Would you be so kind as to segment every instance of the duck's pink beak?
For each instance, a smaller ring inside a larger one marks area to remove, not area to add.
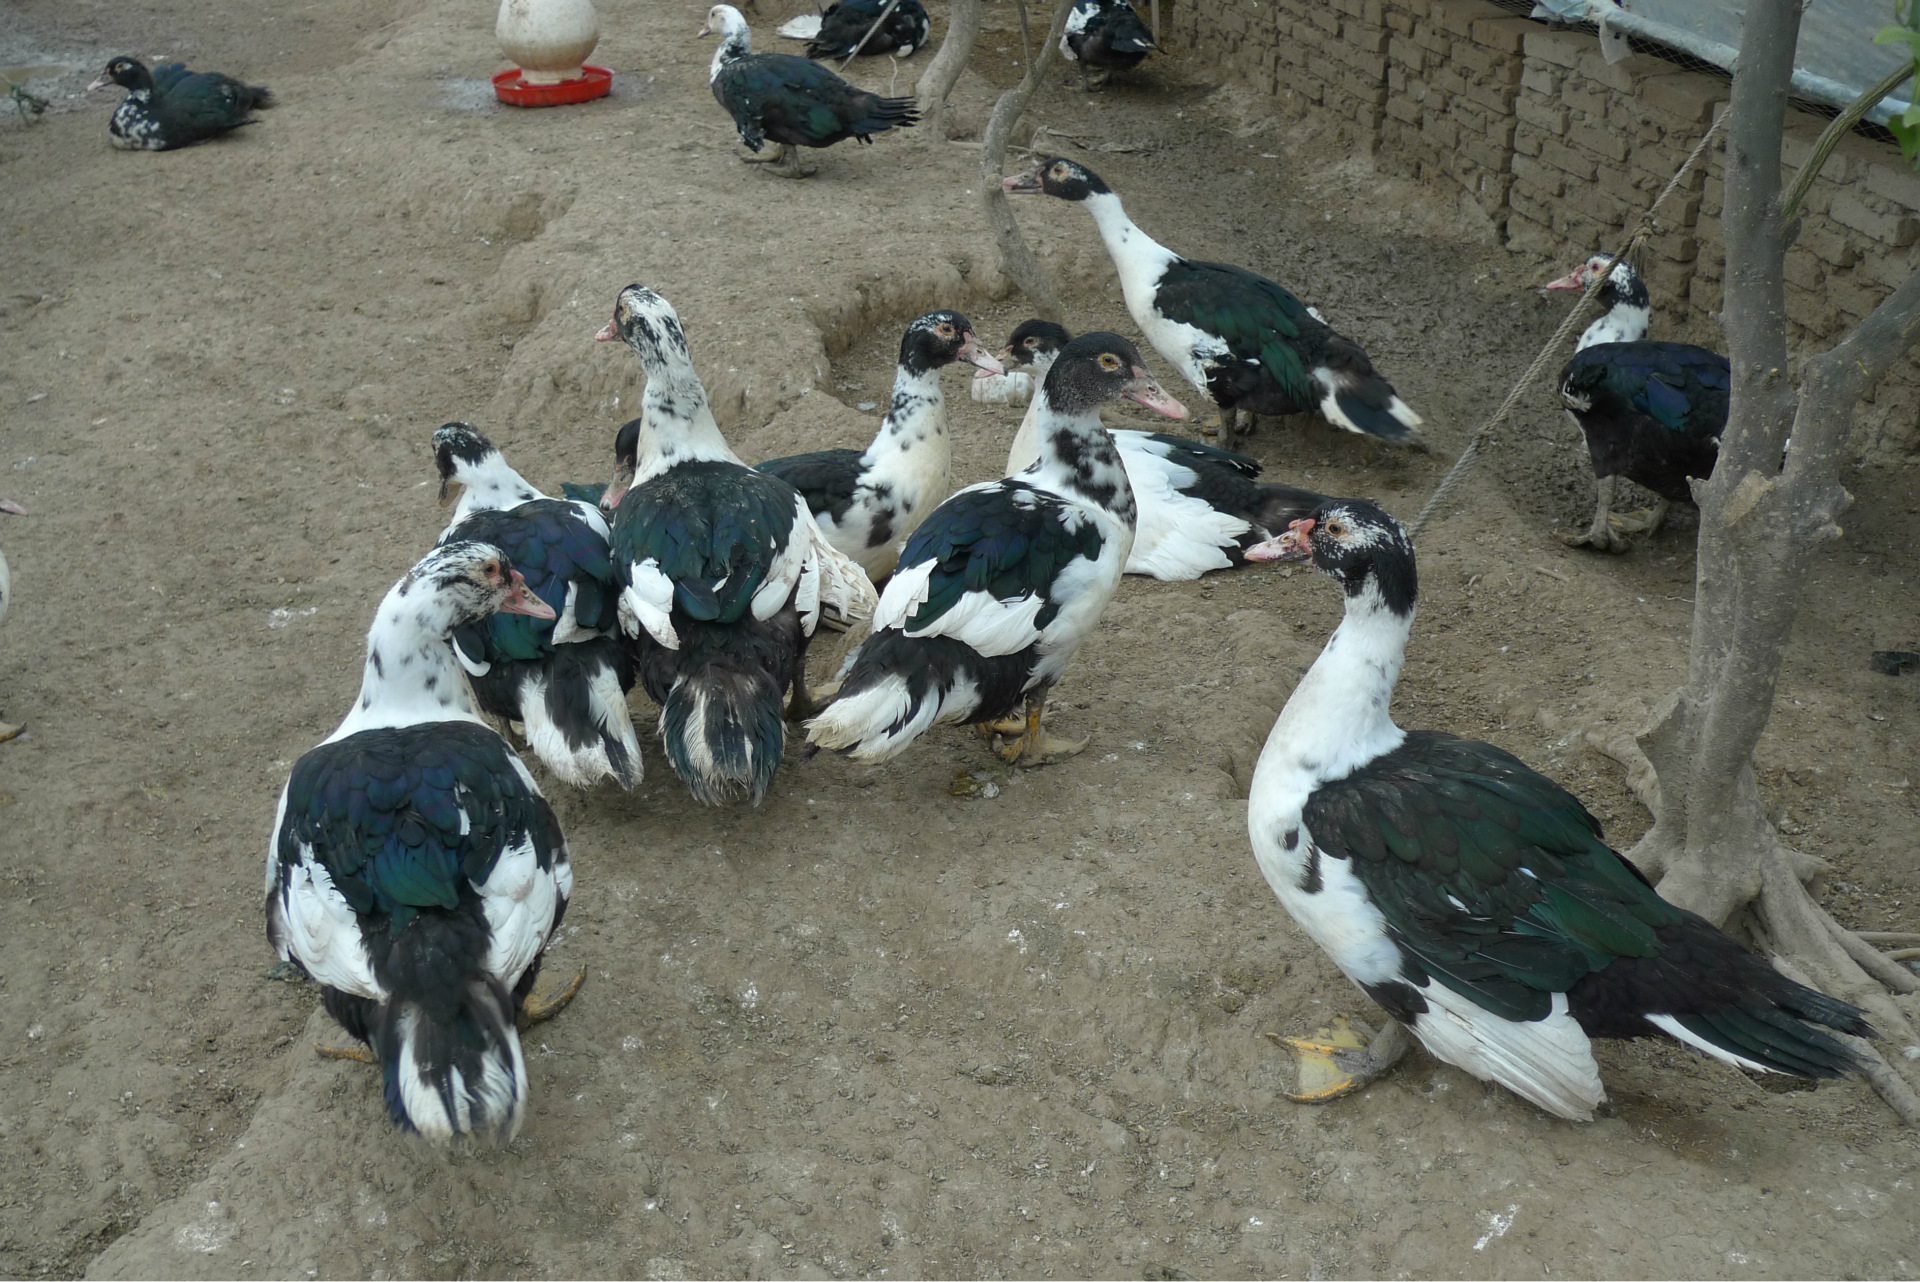
[[[1243,551],[1244,559],[1254,562],[1280,561],[1295,562],[1310,559],[1311,551],[1307,539],[1316,523],[1311,517],[1291,522],[1288,531],[1276,537],[1250,546]]]
[[[521,572],[515,569],[512,573],[512,588],[498,608],[498,612],[518,614],[551,621],[557,617],[555,611],[536,595],[527,585]]]
[[[1123,397],[1167,418],[1184,421],[1190,415],[1183,404],[1169,395],[1149,372],[1135,365],[1133,369],[1134,378],[1121,390]]]

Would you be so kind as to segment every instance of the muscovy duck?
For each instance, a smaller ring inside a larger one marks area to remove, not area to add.
[[[555,621],[497,613],[454,630],[452,644],[482,710],[524,726],[528,744],[547,767],[568,784],[586,788],[607,777],[629,790],[641,779],[642,761],[625,694],[634,682],[632,665],[618,631],[618,585],[614,580],[607,521],[594,502],[549,499],[525,481],[481,432],[457,421],[435,430],[433,441],[443,503],[454,485],[462,488],[459,502],[440,542],[476,541],[502,548],[527,580],[531,591],[556,612]]]
[[[1421,419],[1374,369],[1364,349],[1318,320],[1296,297],[1275,282],[1236,266],[1185,259],[1152,240],[1127,217],[1120,200],[1097,174],[1066,158],[1042,158],[1028,172],[1002,180],[1008,193],[1040,193],[1083,204],[1092,215],[1117,270],[1129,312],[1151,345],[1221,409],[1220,444],[1233,446],[1239,411],[1281,415],[1316,410],[1338,427],[1398,443],[1418,444]]]
[[[1208,571],[1242,566],[1244,548],[1271,538],[1314,509],[1323,499],[1318,493],[1258,480],[1263,465],[1253,458],[1185,438],[1136,430],[1110,429],[1133,491],[1137,510],[1136,532],[1124,571],[1168,581],[1195,580]],[[1034,377],[1042,379],[1071,336],[1056,323],[1035,319],[1018,326],[1002,356],[1009,364],[1030,364]],[[1030,409],[1010,448],[1005,475],[1016,476],[1037,463],[1039,431],[1035,413]]]
[[[779,35],[808,41],[807,56],[816,59],[848,59],[858,50],[863,55],[891,54],[898,58],[908,57],[926,44],[930,33],[930,20],[921,0],[899,0],[872,36],[860,43],[886,11],[890,0],[839,0],[819,14],[800,16],[779,27]]]
[[[1042,726],[1046,695],[1095,626],[1117,587],[1133,537],[1134,499],[1117,451],[1098,414],[1101,404],[1123,396],[1172,419],[1186,412],[1148,373],[1136,349],[1120,336],[1094,332],[1067,345],[1035,398],[1040,410],[1040,461],[1021,476],[964,487],[933,511],[908,542],[874,616],[873,633],[857,650],[835,700],[809,724],[809,742],[867,761],[890,759],[935,724],[968,721],[984,727],[1025,708],[1020,737],[1000,753],[1009,762],[1035,764],[1077,752],[1087,745],[1054,739]]]
[[[1627,550],[1626,533],[1658,531],[1673,501],[1692,501],[1690,481],[1711,476],[1728,415],[1731,390],[1730,363],[1725,356],[1694,345],[1644,340],[1649,318],[1649,295],[1637,272],[1623,259],[1598,287],[1598,301],[1608,310],[1584,332],[1557,385],[1561,399],[1584,436],[1596,479],[1596,511],[1589,530],[1566,541],[1611,552]],[[1612,513],[1619,477],[1633,481],[1660,496],[1646,514],[1628,519]],[[1597,255],[1544,288],[1552,290],[1584,290],[1606,267],[1609,256]]]
[[[1078,65],[1082,90],[1091,93],[1096,87],[1089,82],[1087,67],[1097,67],[1105,72],[1097,86],[1104,89],[1114,70],[1130,71],[1139,65],[1149,53],[1158,49],[1152,34],[1128,0],[1078,0],[1067,19],[1059,45],[1061,56]]]
[[[1364,500],[1330,500],[1279,538],[1249,551],[1250,559],[1308,560],[1344,588],[1346,616],[1277,719],[1254,772],[1248,809],[1249,834],[1261,872],[1286,909],[1356,984],[1442,1060],[1507,1087],[1557,1116],[1586,1121],[1605,1095],[1588,1039],[1666,1035],[1735,1067],[1832,1078],[1859,1067],[1854,1051],[1812,1025],[1872,1037],[1860,1010],[1789,980],[1703,919],[1663,900],[1638,870],[1604,843],[1599,823],[1575,797],[1501,748],[1435,731],[1402,731],[1388,711],[1415,613],[1417,578],[1413,548],[1397,521]],[[1385,1069],[1378,1057],[1362,1054],[1340,1063],[1350,1077],[1322,1095],[1340,1094]],[[1294,1044],[1309,1054],[1330,1049],[1310,1039]]]
[[[917,318],[907,329],[901,341],[891,404],[871,445],[865,450],[837,449],[766,460],[757,469],[786,481],[804,496],[817,524],[832,545],[860,565],[876,586],[891,574],[905,540],[932,509],[952,492],[951,455],[940,372],[956,361],[966,361],[989,373],[1003,372],[999,362],[977,345],[971,322],[955,311],[941,310]]]
[[[111,145],[122,149],[158,151],[193,145],[253,122],[249,112],[274,106],[273,92],[262,86],[252,86],[223,74],[190,72],[182,63],[164,64],[151,70],[133,57],[114,57],[88,88],[89,92],[117,83],[129,91],[111,117],[109,129]]]
[[[4,553],[0,553],[0,621],[4,620],[12,599],[10,572]],[[0,742],[15,738],[23,731],[21,726],[0,721]],[[27,509],[9,500],[0,500],[0,513],[27,515]]]
[[[560,923],[573,887],[568,848],[557,819],[519,756],[478,716],[447,641],[452,631],[498,610],[552,618],[498,547],[457,541],[435,547],[386,594],[369,632],[362,690],[339,729],[297,761],[280,798],[267,854],[265,900],[268,939],[277,953],[321,985],[324,1008],[380,1064],[391,1119],[442,1144],[462,1135],[508,1143],[523,1120],[529,1086],[515,1019],[545,1017],[571,997],[584,973],[552,992],[533,993],[543,951]]]
[[[914,125],[918,118],[912,98],[888,98],[855,88],[826,68],[801,57],[783,54],[751,54],[749,28],[743,15],[730,4],[713,5],[699,35],[718,33],[721,39],[710,66],[710,84],[715,97],[734,119],[742,141],[756,156],[743,158],[752,163],[771,163],[783,177],[809,177],[816,169],[800,165],[798,147],[823,148],[848,138],[870,144],[872,134]],[[757,156],[767,139],[777,144],[772,157]]]
[[[668,301],[637,283],[620,292],[612,320],[595,336],[601,341],[623,341],[641,358],[647,378],[641,419],[624,427],[616,443],[616,472],[601,504],[615,512],[611,533],[622,631],[633,643],[639,678],[661,709],[659,731],[671,765],[699,801],[716,805],[743,794],[758,805],[776,772],[786,743],[780,696],[791,682],[795,720],[813,712],[805,681],[806,649],[825,608],[847,621],[870,617],[877,598],[864,572],[823,537],[801,495],[783,479],[748,468],[728,447],[711,413],[678,316]]]

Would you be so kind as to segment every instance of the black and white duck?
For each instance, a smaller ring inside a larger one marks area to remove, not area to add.
[[[1209,571],[1241,566],[1244,548],[1276,536],[1323,501],[1317,493],[1258,479],[1264,467],[1257,459],[1186,438],[1126,429],[1109,429],[1133,489],[1137,513],[1136,531],[1124,571],[1168,581],[1194,580]],[[1071,337],[1062,326],[1034,318],[1017,327],[1001,357],[1011,367],[1025,366],[1041,380]],[[1008,476],[1016,476],[1038,463],[1040,425],[1031,406],[1012,443],[1005,468]]]
[[[458,486],[460,500],[440,542],[475,541],[501,547],[527,581],[531,591],[557,613],[553,620],[500,612],[454,630],[452,643],[483,711],[521,724],[534,754],[564,782],[585,788],[607,778],[629,789],[641,778],[642,761],[625,694],[634,682],[631,662],[618,632],[617,597],[606,518],[593,503],[547,498],[524,480],[480,431],[457,421],[435,430],[433,441],[443,503]]]
[[[159,151],[194,145],[253,122],[249,113],[275,105],[272,91],[221,74],[193,72],[177,62],[150,69],[134,57],[114,57],[88,88],[89,92],[117,83],[129,92],[112,114],[109,130],[111,144],[121,149]]]
[[[1729,411],[1731,388],[1730,363],[1725,356],[1694,345],[1646,340],[1650,309],[1648,291],[1635,269],[1624,258],[1600,281],[1596,298],[1607,311],[1586,329],[1557,383],[1561,399],[1585,440],[1597,482],[1596,512],[1587,532],[1568,538],[1569,543],[1617,553],[1628,549],[1627,534],[1658,531],[1673,501],[1692,501],[1691,481],[1711,476]],[[1654,492],[1658,497],[1649,512],[1633,517],[1616,516],[1612,510],[1621,476]],[[1597,255],[1544,288],[1551,290],[1584,290],[1606,270],[1608,255]]]
[[[807,56],[816,59],[849,59],[857,51],[864,55],[890,54],[897,58],[906,58],[925,45],[930,33],[930,18],[921,0],[898,0],[888,13],[889,0],[839,0],[818,14],[798,17],[779,27],[779,35],[808,41]]]
[[[1221,445],[1233,446],[1239,412],[1280,415],[1316,411],[1335,426],[1392,442],[1418,444],[1421,419],[1375,370],[1362,347],[1332,330],[1285,288],[1244,268],[1184,258],[1151,239],[1129,219],[1120,200],[1099,176],[1069,158],[1043,158],[1025,173],[1002,180],[1009,193],[1041,193],[1084,205],[1092,216],[1118,272],[1128,311],[1151,345],[1221,409]]]
[[[267,856],[265,902],[269,942],[321,986],[324,1008],[381,1068],[392,1121],[442,1144],[465,1135],[504,1144],[513,1138],[525,1115],[529,1083],[515,1020],[545,1017],[571,996],[583,976],[534,991],[543,952],[561,922],[573,887],[568,848],[557,818],[511,745],[481,720],[447,640],[453,631],[500,611],[553,618],[500,548],[459,541],[435,547],[387,593],[369,630],[362,689],[340,727],[297,761],[280,798]]]
[[[758,469],[788,482],[804,496],[822,534],[878,584],[891,574],[903,543],[931,510],[952,492],[953,484],[941,370],[961,360],[989,373],[1003,372],[1000,362],[978,345],[971,323],[957,311],[943,310],[925,314],[911,323],[902,337],[890,408],[867,450],[835,449],[773,459],[757,464]]]
[[[0,621],[4,621],[12,600],[10,571],[4,553],[0,551]],[[0,742],[15,738],[22,732],[21,726],[0,721]],[[9,500],[0,500],[0,513],[27,516],[27,510],[19,504]]]
[[[1040,461],[1019,476],[965,487],[938,506],[908,541],[873,619],[873,634],[856,651],[835,701],[809,724],[809,742],[868,762],[890,759],[934,725],[971,722],[983,727],[1025,711],[1018,738],[1000,752],[1007,761],[1032,765],[1077,752],[1087,745],[1053,738],[1041,724],[1047,694],[1096,625],[1119,582],[1133,538],[1135,501],[1117,450],[1100,419],[1100,405],[1123,396],[1171,418],[1185,418],[1185,409],[1161,390],[1131,343],[1116,335],[1094,332],[1066,345],[1038,392]]]
[[[1390,717],[1390,703],[1415,615],[1417,576],[1413,548],[1397,521],[1364,500],[1330,500],[1271,544],[1250,550],[1249,557],[1307,561],[1342,585],[1346,617],[1294,691],[1267,740],[1252,778],[1247,824],[1259,868],[1287,911],[1359,987],[1440,1059],[1503,1085],[1557,1116],[1586,1121],[1605,1095],[1589,1039],[1665,1035],[1729,1064],[1757,1071],[1832,1078],[1858,1069],[1855,1053],[1820,1028],[1872,1037],[1861,1011],[1789,980],[1703,919],[1663,900],[1637,869],[1604,843],[1599,823],[1574,796],[1503,749],[1436,731],[1403,731]],[[1304,1054],[1336,1061],[1322,1098],[1344,1093],[1384,1070],[1386,1041],[1341,1056],[1324,1037],[1294,1043]]]
[[[1061,55],[1078,66],[1082,91],[1091,92],[1106,85],[1114,71],[1131,71],[1158,47],[1150,30],[1128,0],[1077,0],[1066,21],[1059,45]],[[1089,81],[1088,67],[1098,68],[1104,73],[1097,86]]]
[[[872,616],[875,592],[861,568],[834,548],[815,524],[806,501],[788,482],[746,466],[729,448],[712,416],[677,313],[664,298],[636,283],[620,292],[612,320],[596,335],[600,341],[624,341],[639,357],[647,372],[641,418],[616,439],[616,471],[601,504],[615,512],[611,532],[621,628],[633,646],[639,680],[661,708],[659,731],[672,767],[700,802],[716,805],[743,795],[756,804],[765,796],[785,748],[782,694],[792,685],[795,720],[813,711],[805,680],[806,649],[825,609],[846,623]]]
[[[849,138],[870,144],[872,134],[911,126],[919,119],[911,98],[889,98],[855,88],[823,66],[790,54],[751,54],[749,27],[743,15],[730,4],[713,5],[699,35],[718,34],[721,40],[710,65],[710,84],[715,97],[733,118],[743,142],[756,156],[742,159],[773,164],[780,175],[799,179],[816,171],[800,163],[798,147],[823,148]],[[773,155],[761,159],[757,154],[769,139],[776,145]]]

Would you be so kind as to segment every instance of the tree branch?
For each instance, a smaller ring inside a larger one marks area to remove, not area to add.
[[[1046,40],[1029,60],[1026,73],[1017,85],[1001,94],[996,103],[983,136],[980,169],[982,208],[995,236],[1000,253],[1002,270],[1012,279],[1043,318],[1063,322],[1065,313],[1050,280],[1033,256],[1019,228],[1000,180],[1011,133],[1051,63],[1075,0],[1058,0]]]
[[[916,95],[924,107],[925,116],[921,128],[939,142],[946,141],[946,100],[972,54],[981,25],[982,0],[951,0],[947,29],[940,46],[916,85]]]
[[[1914,65],[1910,60],[1903,62],[1875,85],[1864,91],[1831,122],[1818,137],[1805,163],[1781,203],[1781,216],[1784,221],[1793,219],[1801,201],[1841,138],[1855,127],[1867,112],[1914,74]]]
[[[1888,368],[1920,338],[1920,272],[1915,272],[1865,318],[1852,334],[1828,352],[1808,362],[1808,378],[1819,377],[1844,393],[1849,402],[1857,400],[1882,377]]]

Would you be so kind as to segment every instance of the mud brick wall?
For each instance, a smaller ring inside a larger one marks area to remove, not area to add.
[[[1282,113],[1331,125],[1339,139],[1374,158],[1377,167],[1472,197],[1509,249],[1567,267],[1588,253],[1616,247],[1677,170],[1728,99],[1727,80],[1644,54],[1608,65],[1591,35],[1550,29],[1481,0],[1173,0],[1163,4],[1164,42],[1275,98]],[[1787,309],[1794,349],[1815,352],[1838,340],[1920,264],[1920,178],[1893,147],[1856,136],[1843,140],[1808,193],[1802,230],[1787,259]],[[1655,305],[1655,335],[1716,344],[1724,267],[1721,164],[1717,149],[1664,204],[1642,265]],[[1884,444],[1902,454],[1920,449],[1920,370],[1907,360],[1882,385],[1861,446]],[[1791,116],[1782,155],[1790,182],[1825,121],[1797,111]]]

